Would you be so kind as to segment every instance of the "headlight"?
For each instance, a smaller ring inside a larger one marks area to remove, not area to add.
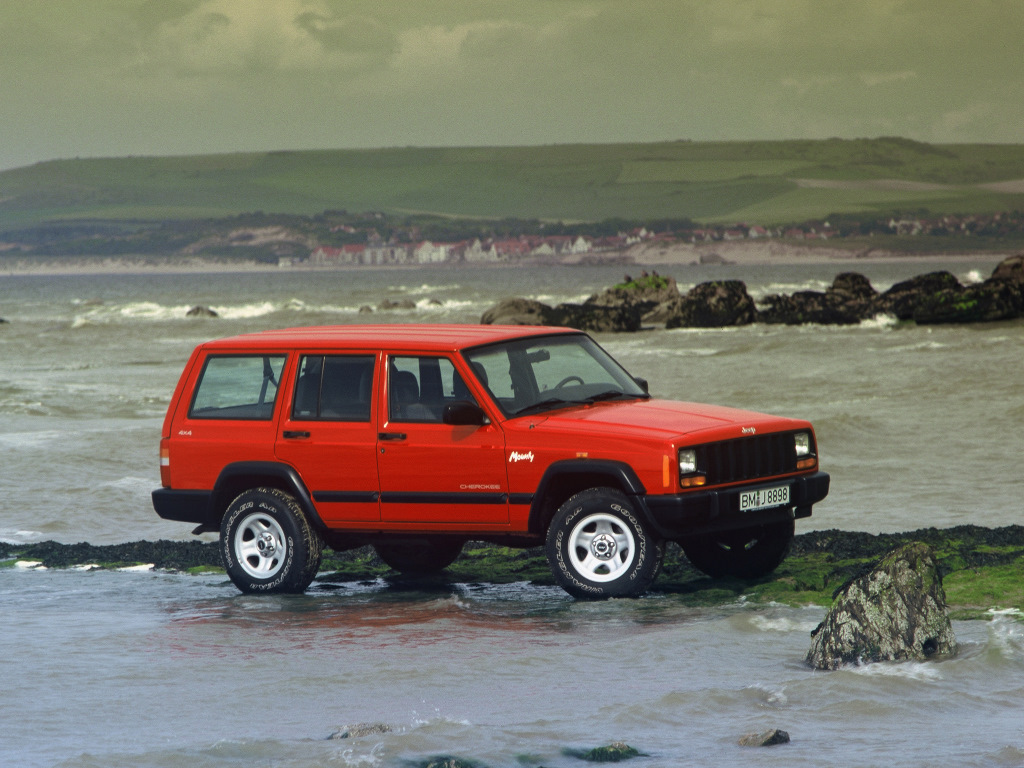
[[[704,486],[707,481],[706,476],[698,469],[697,452],[695,449],[683,449],[678,452],[678,456],[679,478],[681,487],[686,488]]]
[[[697,466],[696,451],[691,449],[679,451],[679,470],[680,476],[686,476],[697,472]]]
[[[796,465],[797,470],[806,470],[815,468],[817,465],[817,458],[814,452],[812,438],[810,432],[800,432],[794,434],[794,438]]]

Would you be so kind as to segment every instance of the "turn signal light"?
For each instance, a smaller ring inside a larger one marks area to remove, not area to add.
[[[802,459],[797,462],[797,469],[801,470],[814,468],[816,466],[817,462],[815,457],[808,458]]]
[[[682,487],[697,487],[704,486],[707,481],[706,477],[702,475],[694,475],[696,476],[683,477],[679,480]]]
[[[163,487],[170,487],[171,483],[170,474],[170,453],[167,439],[162,439],[160,445],[160,471],[161,483]]]

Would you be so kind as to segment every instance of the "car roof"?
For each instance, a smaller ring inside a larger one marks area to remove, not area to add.
[[[578,330],[556,327],[540,326],[445,324],[377,324],[298,327],[263,331],[210,341],[200,346],[206,349],[252,350],[301,348],[312,349],[343,347],[349,349],[375,349],[383,347],[398,347],[435,352],[447,352],[499,342],[531,337],[582,333]]]

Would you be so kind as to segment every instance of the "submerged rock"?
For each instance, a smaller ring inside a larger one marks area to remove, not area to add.
[[[392,727],[383,723],[362,723],[345,727],[338,730],[329,737],[329,740],[335,740],[361,738],[363,737],[381,735],[392,732]]]
[[[957,652],[957,644],[946,609],[946,599],[935,554],[928,545],[917,542],[899,547],[883,557],[870,572],[842,586],[826,618],[812,633],[812,643],[806,661],[817,669],[835,669],[843,665],[882,661],[922,660],[953,655]]]
[[[408,310],[415,309],[417,305],[415,302],[410,299],[403,299],[397,300],[389,299],[385,299],[377,305],[377,309],[382,311],[399,310],[397,309]]]
[[[590,762],[618,762],[642,755],[639,751],[623,742],[617,741],[608,745],[585,751],[566,750],[566,754]]]
[[[790,739],[789,733],[783,730],[776,729],[763,732],[744,735],[738,742],[740,746],[751,747],[763,747],[789,743]]]
[[[214,318],[219,317],[217,312],[205,306],[199,305],[195,305],[186,312],[186,317],[205,317]]]

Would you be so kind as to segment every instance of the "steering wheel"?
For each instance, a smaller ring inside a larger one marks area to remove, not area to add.
[[[571,375],[562,379],[554,388],[558,389],[562,388],[574,380],[581,385],[585,384],[583,380],[579,375]]]

